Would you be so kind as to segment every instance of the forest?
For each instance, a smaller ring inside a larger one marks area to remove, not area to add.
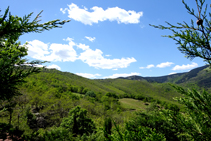
[[[183,1],[183,3],[189,14],[193,15],[196,20],[196,26],[193,21],[191,26],[185,23],[178,23],[177,27],[167,22],[169,27],[152,25],[152,28],[165,29],[172,31],[174,35],[167,35],[167,37],[172,39],[179,45],[178,49],[190,59],[199,57],[209,64],[192,70],[186,73],[176,74],[159,77],[145,77],[133,76],[129,77],[112,79],[88,79],[69,72],[64,72],[54,69],[49,69],[45,67],[34,67],[47,62],[37,60],[29,61],[24,58],[27,54],[27,49],[26,44],[22,45],[18,40],[21,35],[28,33],[40,33],[46,30],[52,30],[70,22],[66,21],[55,20],[40,24],[39,18],[42,12],[37,15],[34,20],[30,21],[31,13],[23,17],[14,16],[9,13],[9,6],[0,16],[0,140],[39,141],[69,141],[164,141],[211,141],[211,125],[211,83],[210,56],[211,50],[210,43],[211,21],[207,19],[211,17],[211,13],[207,14],[207,4],[203,10],[204,0],[196,0],[198,14]]]

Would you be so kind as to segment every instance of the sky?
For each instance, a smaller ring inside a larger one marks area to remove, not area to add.
[[[40,19],[42,23],[56,19],[65,20],[71,20],[70,22],[63,25],[62,28],[57,28],[39,33],[30,33],[20,36],[19,41],[23,44],[28,42],[28,54],[27,58],[30,60],[36,60],[49,61],[50,63],[42,64],[49,68],[55,68],[64,72],[70,72],[91,79],[99,79],[125,77],[133,75],[137,75],[145,77],[152,77],[168,75],[176,73],[187,72],[197,67],[206,65],[201,58],[196,58],[192,60],[187,59],[178,49],[175,41],[161,35],[172,35],[172,31],[156,29],[148,24],[168,26],[165,21],[175,25],[178,22],[185,22],[190,23],[191,19],[196,20],[194,17],[188,14],[181,0],[96,0],[64,0],[60,1],[56,0],[0,0],[1,16],[8,6],[12,15],[16,15],[22,17],[32,12],[31,22],[43,9]],[[186,0],[189,6],[197,11],[195,0]],[[207,11],[210,12],[210,6]]]

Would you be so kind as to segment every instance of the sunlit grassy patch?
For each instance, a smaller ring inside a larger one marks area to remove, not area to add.
[[[142,101],[129,98],[124,98],[119,100],[123,107],[127,109],[134,110],[146,110],[146,108],[150,105],[145,105],[145,102]]]

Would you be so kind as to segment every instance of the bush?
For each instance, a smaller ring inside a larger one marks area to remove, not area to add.
[[[85,96],[87,96],[95,98],[96,96],[96,95],[93,91],[90,91],[86,92]]]

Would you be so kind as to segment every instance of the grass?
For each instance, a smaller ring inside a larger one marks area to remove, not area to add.
[[[119,100],[122,106],[127,109],[134,110],[146,110],[146,108],[150,105],[145,105],[145,102],[142,101],[129,98],[124,98]]]

